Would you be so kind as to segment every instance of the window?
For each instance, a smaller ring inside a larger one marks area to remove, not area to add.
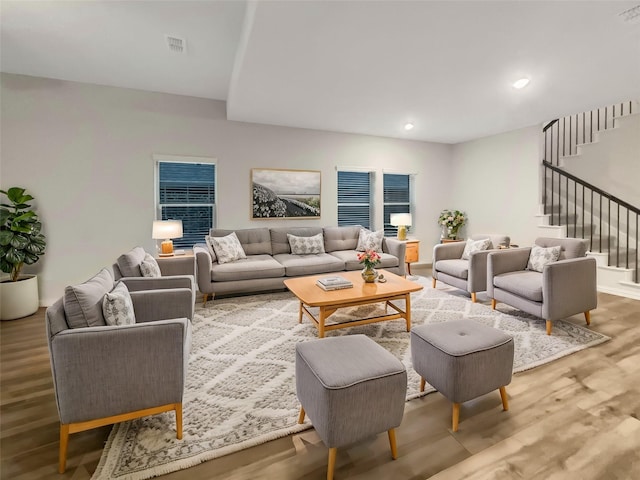
[[[338,198],[337,204],[338,210],[338,226],[360,225],[371,230],[371,172],[337,171],[338,187],[337,186]]]
[[[390,225],[390,215],[393,213],[411,213],[410,188],[410,175],[406,174],[391,174],[385,173],[383,177],[384,228],[385,236],[392,236],[397,234],[397,227]]]
[[[215,163],[196,163],[191,156],[189,161],[157,161],[157,197],[158,219],[165,220],[183,220],[183,238],[173,239],[174,247],[192,248],[195,243],[203,243],[210,230],[215,224]]]

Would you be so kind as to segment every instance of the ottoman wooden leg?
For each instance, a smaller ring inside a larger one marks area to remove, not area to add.
[[[392,457],[392,459],[396,460],[397,458],[397,449],[395,433],[395,429],[390,429],[389,431],[388,429],[388,434],[390,446]]]
[[[333,480],[334,471],[335,467],[337,451],[337,448],[329,448],[328,461],[327,476],[327,480]]]
[[[302,424],[304,421],[305,415],[305,411],[303,407],[301,407],[298,420],[298,424]]]
[[[458,429],[459,419],[460,407],[460,403],[455,403],[453,404],[452,413],[452,431],[457,433]]]
[[[509,409],[508,400],[505,386],[499,388],[504,411],[508,411]]]

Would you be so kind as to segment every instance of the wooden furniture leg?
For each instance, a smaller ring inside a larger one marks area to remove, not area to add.
[[[422,378],[421,376],[420,383],[420,392],[424,392],[425,388],[426,381],[423,376]]]
[[[298,424],[302,424],[304,421],[305,415],[305,411],[303,407],[301,407],[298,420]]]
[[[436,280],[437,282],[436,278],[432,278],[432,288],[436,288]]]
[[[302,301],[300,301],[299,308],[299,323],[302,323],[303,311],[303,305]]]
[[[590,325],[590,311],[585,311],[584,314],[587,326],[588,325]]]
[[[472,292],[471,294],[471,298],[473,303],[476,303],[477,299],[476,296],[476,292]]]
[[[508,400],[505,386],[503,386],[499,388],[500,393],[504,411],[508,411],[509,409]]]
[[[319,338],[324,338],[325,334],[325,321],[326,315],[325,308],[321,306],[320,309],[319,314],[318,329],[319,333],[318,334]]]
[[[181,440],[183,437],[183,428],[182,403],[177,403],[175,406],[176,425],[177,439]]]
[[[208,293],[204,293],[203,296],[203,307],[206,307],[207,302],[209,294]]]
[[[552,324],[551,320],[546,320],[546,331],[547,335],[551,335],[552,329]]]
[[[411,327],[411,303],[410,294],[406,294],[405,297],[405,305],[406,327],[406,331],[410,333]]]
[[[66,460],[68,447],[69,435],[69,424],[60,424],[60,430],[59,461],[58,472],[61,474],[65,472],[66,468]]]
[[[396,460],[397,458],[397,449],[395,433],[395,429],[391,429],[389,430],[388,431],[388,435],[390,446],[392,457],[392,459]]]
[[[492,299],[491,302],[491,307],[494,311],[496,309],[497,301],[494,299]]]
[[[328,457],[327,480],[333,480],[334,471],[335,467],[337,452],[337,448],[334,447],[329,449]]]
[[[452,431],[457,433],[458,429],[459,419],[460,407],[460,403],[453,403],[452,414]]]

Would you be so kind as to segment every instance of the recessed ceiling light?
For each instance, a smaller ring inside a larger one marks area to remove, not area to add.
[[[410,123],[407,123],[404,125],[404,129],[407,131],[412,130],[414,128],[414,124]]]
[[[517,89],[521,89],[525,87],[529,84],[530,80],[527,78],[522,78],[513,83],[513,87]]]

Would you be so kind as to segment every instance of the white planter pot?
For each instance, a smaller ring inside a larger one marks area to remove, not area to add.
[[[20,275],[18,282],[6,281],[3,280],[0,284],[0,320],[11,320],[28,316],[36,312],[39,308],[38,283],[36,275]]]

